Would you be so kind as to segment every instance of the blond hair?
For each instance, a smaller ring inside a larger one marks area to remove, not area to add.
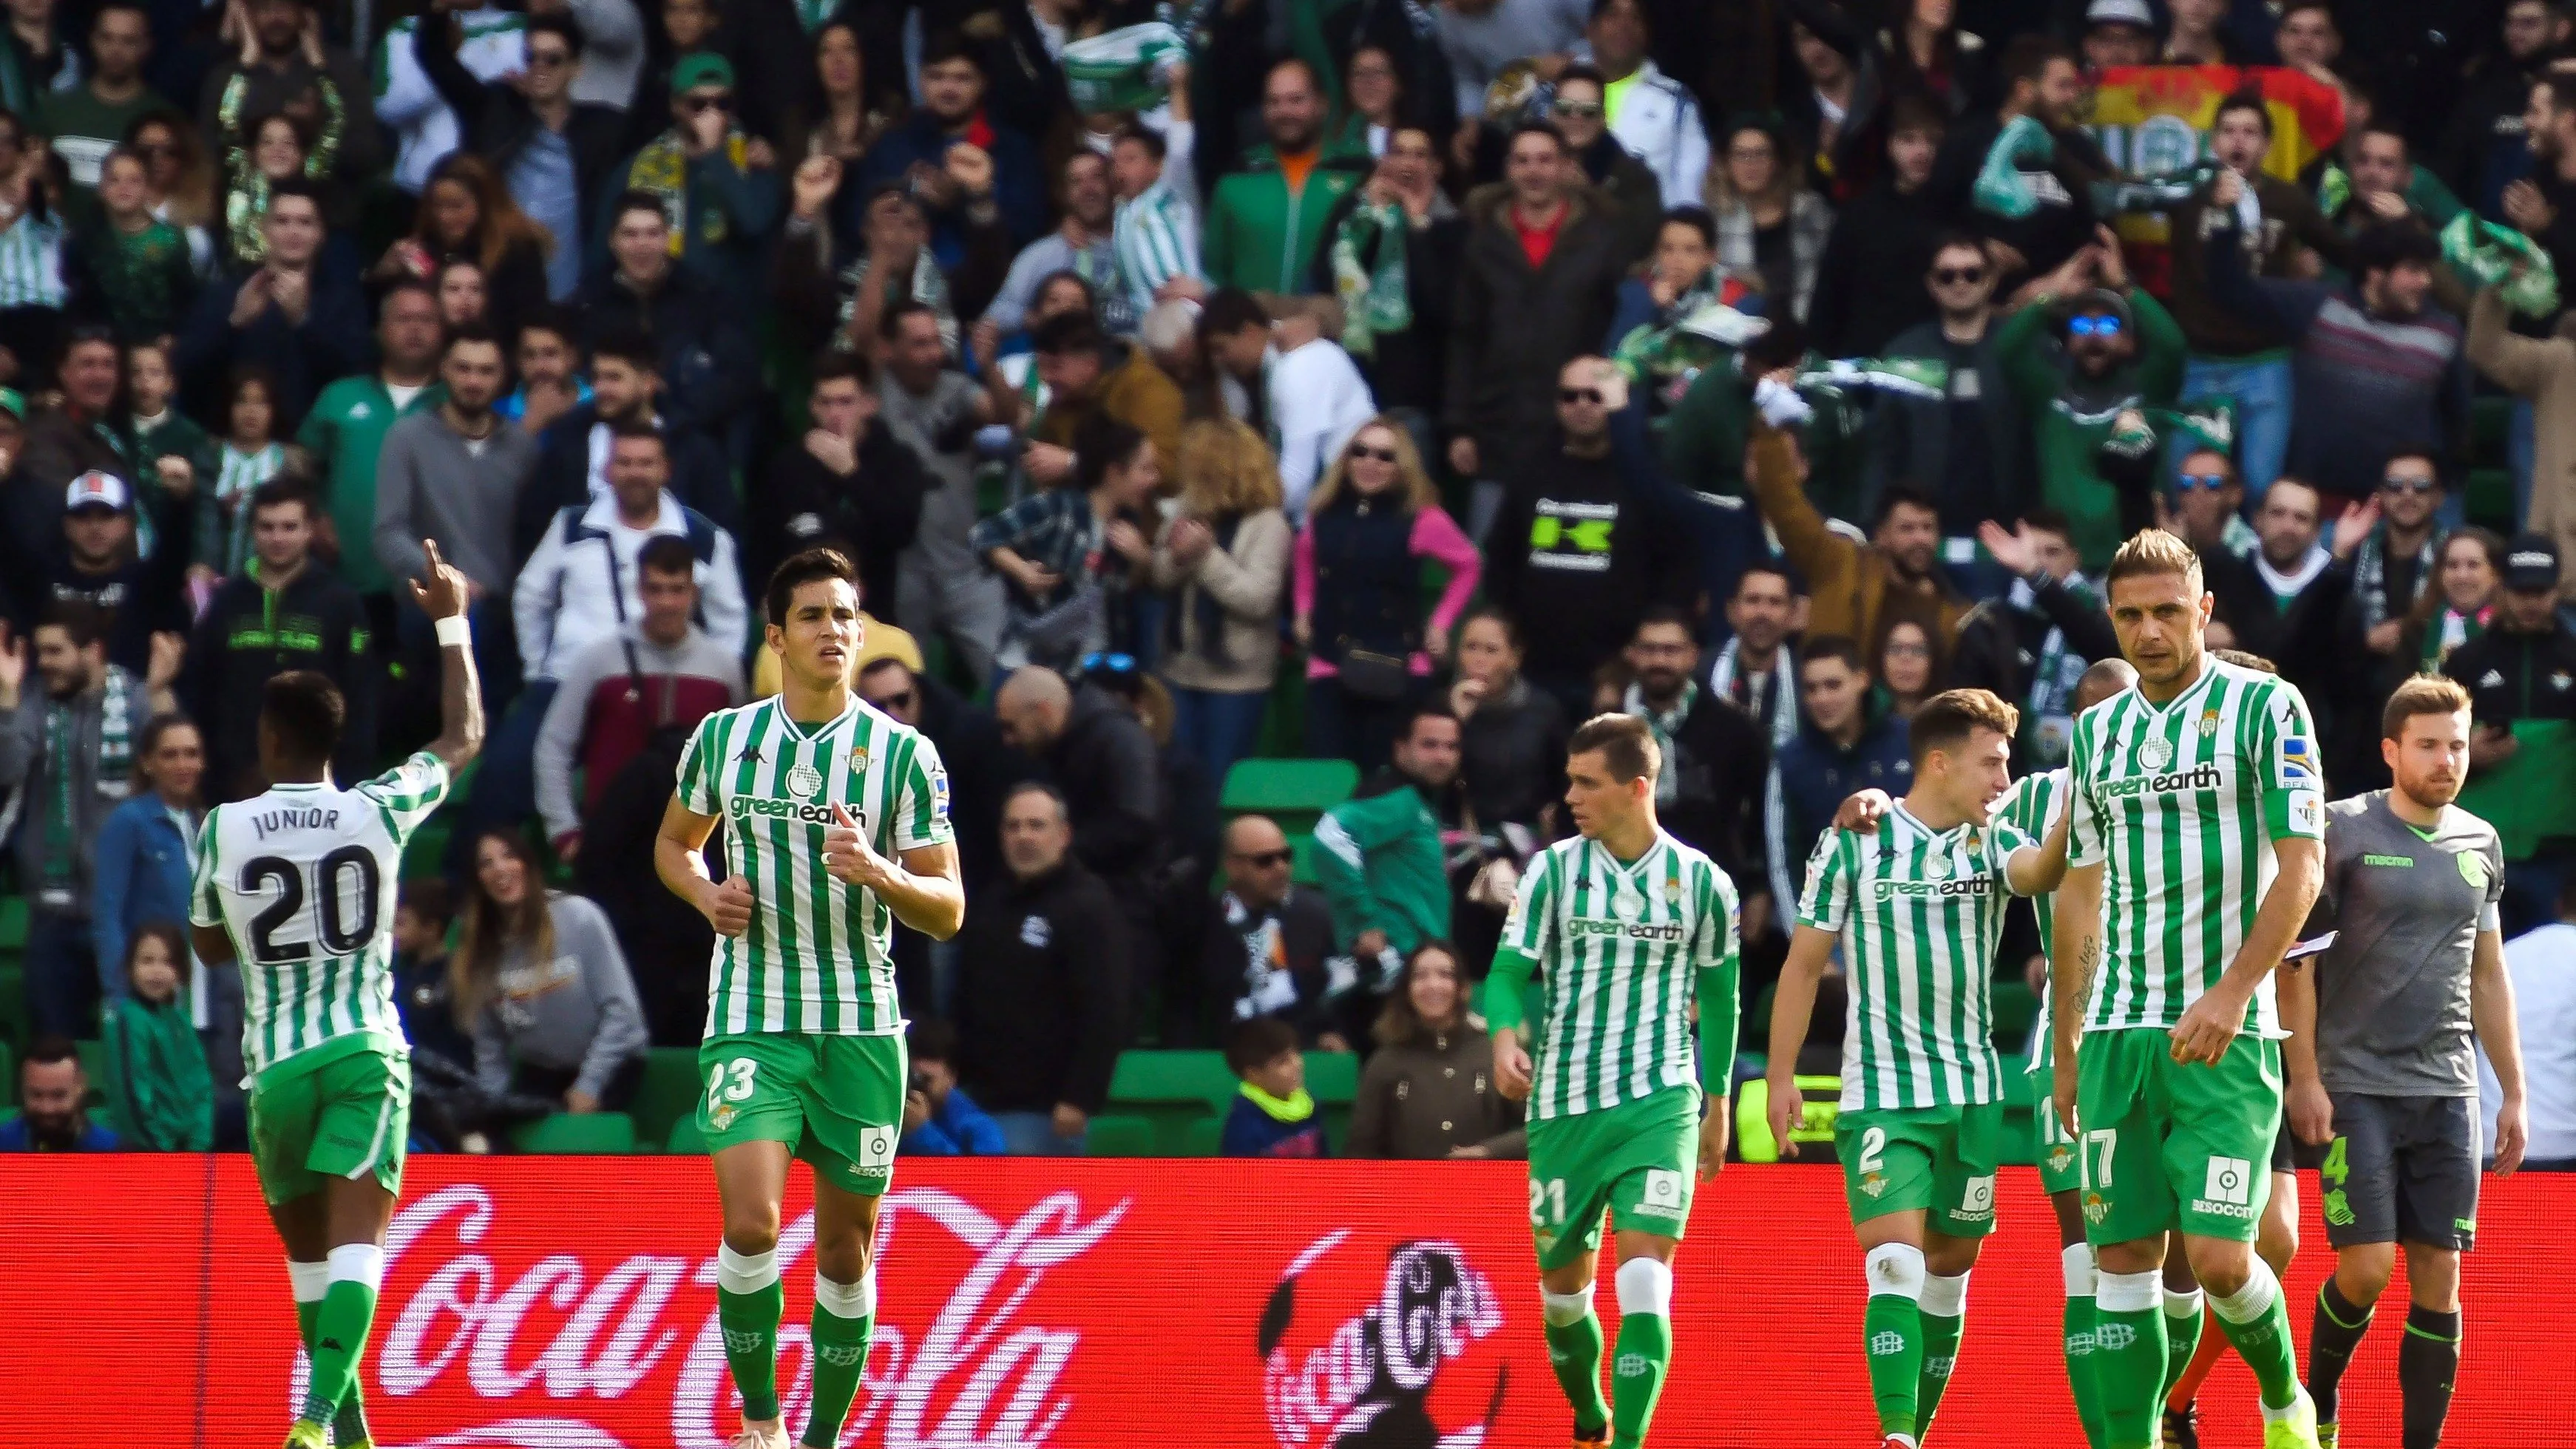
[[[1331,506],[1346,488],[1351,451],[1370,431],[1382,429],[1392,437],[1399,478],[1395,491],[1408,514],[1439,506],[1439,491],[1427,472],[1407,428],[1389,415],[1379,414],[1353,432],[1308,500],[1307,514],[1310,518]]]
[[[1206,520],[1231,515],[1239,517],[1281,506],[1283,493],[1275,460],[1260,435],[1233,418],[1199,420],[1186,425],[1179,438],[1172,470],[1179,481],[1181,512]]]
[[[2183,579],[2189,592],[2196,596],[2203,592],[2203,569],[2198,555],[2184,539],[2163,529],[2150,528],[2139,533],[2118,547],[2104,579],[2105,593],[2122,578],[2172,574]]]
[[[1909,750],[1918,765],[1933,751],[1954,749],[1980,728],[1992,730],[2011,740],[2018,732],[2019,710],[1984,688],[1957,688],[1938,693],[1919,706],[1909,724]]]
[[[2421,715],[2462,713],[2473,709],[2469,691],[2456,680],[2440,674],[2418,673],[2401,683],[2391,695],[2383,709],[2383,738],[2391,740],[2401,740],[2407,721]]]

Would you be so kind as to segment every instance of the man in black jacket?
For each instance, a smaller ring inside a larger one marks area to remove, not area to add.
[[[959,939],[955,1008],[959,1078],[994,1118],[1014,1155],[1079,1154],[1089,1120],[1105,1101],[1115,1061],[1127,1038],[1129,927],[1107,889],[1075,856],[1067,799],[1050,786],[1024,782],[1003,803],[1001,835],[1008,877],[982,898]]]
[[[573,305],[581,343],[594,350],[609,337],[643,336],[652,342],[656,369],[665,390],[663,409],[675,426],[720,437],[737,421],[757,389],[760,365],[740,303],[716,285],[677,267],[671,248],[671,232],[658,197],[630,190],[616,201],[608,241],[612,269],[584,286]]]
[[[1226,889],[1213,897],[1193,889],[1176,902],[1175,951],[1196,967],[1186,976],[1176,970],[1174,984],[1190,993],[1166,1013],[1167,1032],[1190,1032],[1193,1045],[1220,1045],[1240,1023],[1265,1015],[1287,1021],[1312,1050],[1350,1050],[1350,1023],[1342,1022],[1328,960],[1337,955],[1331,910],[1319,892],[1299,888],[1292,882],[1292,846],[1282,829],[1266,816],[1242,815],[1224,830],[1221,867]]]
[[[615,329],[590,346],[592,399],[571,408],[541,434],[538,465],[520,494],[513,520],[513,543],[518,559],[527,559],[562,508],[579,506],[608,491],[607,467],[615,428],[639,422],[663,432],[670,463],[669,489],[673,496],[737,538],[742,536],[742,510],[723,451],[708,437],[682,425],[659,406],[663,384],[653,340],[631,329]]]
[[[1627,402],[1624,377],[1615,366],[1597,357],[1581,357],[1562,366],[1554,412],[1560,427],[1554,446],[1535,446],[1511,455],[1504,502],[1486,538],[1485,592],[1520,621],[1527,642],[1522,675],[1557,698],[1572,721],[1591,716],[1592,673],[1605,653],[1605,642],[1630,638],[1650,604],[1686,607],[1695,601],[1695,567],[1683,532],[1652,516],[1647,494],[1611,447],[1607,420]]]
[[[2258,547],[2254,557],[2238,568],[2204,566],[2209,590],[2214,597],[2213,620],[2232,636],[2223,644],[2273,660],[2282,676],[2298,687],[2316,714],[2320,737],[2334,736],[2336,704],[2353,693],[2341,683],[2360,663],[2336,658],[2336,646],[2352,576],[2321,543],[2321,493],[2305,480],[2284,475],[2267,491],[2254,516]]]
[[[1927,183],[1946,130],[1946,119],[1933,103],[1918,96],[1900,95],[1890,108],[1886,173],[1842,209],[1821,256],[1806,323],[1811,346],[1828,358],[1871,357],[1888,351],[1890,340],[1935,316],[1934,301],[1917,282],[1932,262],[1946,226],[1932,200]]]
[[[2093,240],[2095,221],[2088,184],[2115,174],[2105,155],[2079,124],[2086,87],[2073,55],[2060,43],[2041,34],[2023,34],[2006,47],[1999,70],[2007,94],[1997,113],[1966,122],[1948,133],[1926,187],[1952,223],[1998,242],[2008,275],[2046,277]],[[2002,131],[2012,120],[2028,117],[2047,130],[2051,146],[2046,158],[2023,158],[2015,173],[2035,204],[2027,215],[2012,220],[1975,206],[1971,197],[1975,183]]]
[[[1946,555],[1964,556],[1981,522],[2019,516],[2031,478],[2030,433],[1996,351],[1999,319],[1994,301],[2001,272],[1982,241],[1960,231],[1942,238],[1907,282],[1926,298],[1931,319],[1906,328],[1871,352],[1917,361],[1928,384],[1937,377],[1938,397],[1887,390],[1871,406],[1864,490],[1873,499],[1900,478],[1916,480],[1932,490],[1939,501]],[[1828,357],[1868,355],[1860,350],[1831,350]],[[1823,312],[1824,286],[1819,285],[1817,311]],[[1971,590],[1979,579],[1957,579]]]
[[[1509,136],[1504,184],[1470,192],[1466,208],[1469,224],[1449,338],[1443,421],[1451,465],[1462,478],[1494,477],[1543,438],[1556,375],[1568,362],[1599,347],[1608,332],[1628,260],[1624,242],[1600,192],[1584,185],[1560,132],[1545,122],[1524,122]]]
[[[1012,673],[995,697],[994,709],[1006,742],[1035,760],[1064,795],[1072,834],[1072,850],[1085,866],[1122,895],[1140,886],[1156,861],[1160,815],[1157,759],[1151,736],[1123,703],[1094,682],[1071,687],[1053,670],[1032,666]]]
[[[1988,554],[2014,579],[2006,595],[1981,603],[1962,623],[1951,661],[1950,684],[1962,688],[1984,688],[2020,706],[2023,730],[2014,747],[2016,772],[2052,769],[2066,762],[2071,742],[2077,684],[2092,661],[2119,657],[2118,643],[2100,595],[2080,573],[2069,521],[2054,509],[2034,509],[2011,532],[1988,520],[1978,535]]]
[[[185,461],[173,458],[151,510],[157,545],[147,558],[138,551],[138,502],[125,478],[95,469],[75,476],[60,494],[64,507],[36,571],[0,582],[13,593],[18,618],[28,631],[60,607],[87,608],[100,620],[108,661],[141,677],[152,664],[155,634],[187,632],[189,619],[183,591],[185,566],[191,555],[193,481]]]
[[[2511,728],[2520,721],[2576,721],[2576,637],[2556,608],[2561,561],[2552,540],[2545,534],[2525,533],[2515,538],[2508,550],[2494,623],[2487,632],[2458,646],[2443,665],[2443,672],[2469,688],[2473,707],[2469,763],[2473,773],[2497,768],[2517,754],[2523,745]],[[2560,888],[2576,855],[2576,840],[2542,839],[2532,857],[2507,862],[2505,895],[2499,904],[2508,938],[2556,919]]]
[[[562,299],[578,285],[589,218],[596,216],[604,185],[622,157],[626,115],[612,106],[574,101],[571,92],[582,63],[586,40],[577,21],[564,11],[531,15],[525,29],[526,69],[507,80],[481,82],[459,62],[450,0],[433,0],[432,11],[414,29],[417,60],[456,118],[465,149],[477,153],[504,182],[523,211],[549,228],[556,241],[548,269],[551,295]]]
[[[1622,699],[1621,711],[1645,720],[1663,752],[1664,766],[1656,781],[1658,818],[1672,835],[1707,854],[1744,888],[1748,900],[1757,895],[1763,874],[1760,812],[1769,768],[1769,745],[1750,716],[1701,681],[1697,635],[1686,613],[1660,605],[1646,610],[1625,650],[1634,681]]]
[[[310,554],[318,510],[311,493],[298,483],[274,480],[257,488],[248,499],[252,561],[244,571],[221,584],[196,626],[179,695],[205,734],[207,801],[219,803],[245,798],[267,787],[258,767],[258,721],[266,680],[289,671],[312,670],[332,680],[346,700],[347,718],[333,766],[341,781],[360,780],[373,772],[380,669],[372,654],[367,614],[358,594],[328,571],[312,566]]]
[[[832,353],[816,364],[809,396],[811,427],[797,446],[781,450],[771,461],[766,484],[752,499],[750,577],[763,578],[778,559],[823,544],[844,549],[858,565],[862,604],[874,617],[901,625],[909,622],[896,617],[898,556],[915,540],[930,481],[918,458],[879,420],[874,366],[864,353]]]

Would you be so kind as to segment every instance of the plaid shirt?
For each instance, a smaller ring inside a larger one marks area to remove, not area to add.
[[[1107,560],[1103,528],[1092,511],[1089,495],[1078,487],[1063,486],[1025,497],[1000,513],[978,522],[968,536],[968,548],[979,560],[996,548],[1008,548],[1025,561],[1055,573],[1061,581],[1047,599],[1023,600],[1016,582],[1009,584],[1014,603],[1035,614],[1070,600],[1085,583],[1102,579]]]

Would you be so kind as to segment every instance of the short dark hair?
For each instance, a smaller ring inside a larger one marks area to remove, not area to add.
[[[2244,88],[2231,93],[2220,101],[2213,116],[2213,129],[2231,111],[2249,111],[2256,115],[2264,135],[2268,138],[2274,134],[2274,123],[2267,103],[2260,89]],[[2293,0],[2282,11],[2284,18],[2295,9],[2304,8],[2299,0]],[[2316,0],[2312,8],[2325,8],[2322,0]]]
[[[2032,531],[2049,533],[2063,540],[2071,541],[2073,537],[2072,520],[2061,510],[2047,505],[2026,510],[2021,517],[2022,526]]]
[[[586,41],[582,28],[569,12],[547,12],[530,15],[527,20],[523,39],[532,39],[539,35],[552,34],[564,41],[573,60],[578,61],[585,55]]]
[[[1094,492],[1106,482],[1110,468],[1127,466],[1150,440],[1143,431],[1102,413],[1095,413],[1085,418],[1077,431],[1075,484],[1082,493]]]
[[[1453,724],[1460,723],[1458,716],[1443,696],[1431,695],[1417,700],[1406,709],[1398,739],[1411,740],[1419,720],[1426,718],[1449,721]]]
[[[784,628],[795,591],[802,586],[817,581],[837,580],[849,584],[855,591],[859,585],[857,571],[847,555],[833,548],[812,548],[797,553],[784,560],[773,570],[764,592],[764,614],[769,624]]]
[[[2036,85],[2052,63],[2060,61],[2074,63],[2074,55],[2064,44],[2045,34],[2033,32],[2020,35],[2004,48],[1997,73],[2007,92],[2020,82],[2027,81]]]
[[[84,650],[101,645],[107,634],[107,616],[95,605],[75,599],[62,599],[49,604],[35,628],[58,628],[64,632],[75,649]]]
[[[929,316],[936,325],[940,317],[937,309],[915,298],[906,297],[889,302],[881,311],[878,331],[881,339],[891,341],[900,336],[903,321],[915,316]],[[817,367],[818,375],[821,365],[818,361]]]
[[[1114,133],[1112,144],[1131,143],[1137,144],[1158,162],[1167,158],[1169,145],[1161,134],[1132,121],[1123,125]]]
[[[2362,229],[2352,242],[2352,272],[2358,279],[2373,271],[2388,271],[2407,263],[2430,266],[2440,258],[2440,245],[2428,231],[2410,221],[2375,224]]]
[[[1575,729],[1566,742],[1568,759],[1587,753],[1599,753],[1613,780],[1623,784],[1641,778],[1658,776],[1662,764],[1660,748],[1645,720],[1621,713],[1606,713],[1593,716]]]
[[[1730,592],[1730,597],[1741,592],[1744,580],[1759,574],[1766,574],[1780,579],[1793,599],[1803,591],[1800,579],[1791,565],[1777,558],[1757,558],[1742,569],[1738,576],[1735,589]]]
[[[1685,204],[1667,209],[1659,222],[1659,229],[1676,225],[1684,225],[1692,228],[1713,251],[1717,245],[1717,227],[1714,215],[1703,205]]]
[[[1510,127],[1505,140],[1503,150],[1506,155],[1523,135],[1542,135],[1551,140],[1560,154],[1569,153],[1570,147],[1561,130],[1550,120],[1532,117],[1522,119]]]
[[[296,670],[271,677],[264,686],[261,723],[272,731],[287,759],[294,764],[314,764],[328,761],[336,749],[345,723],[346,705],[340,690],[329,678],[312,670]]]
[[[25,1068],[36,1065],[56,1066],[67,1062],[79,1067],[80,1055],[76,1043],[68,1037],[56,1033],[37,1037],[20,1060],[19,1085],[23,1088]]]
[[[1003,794],[999,802],[1002,812],[1007,812],[1009,805],[1022,796],[1031,794],[1042,795],[1054,804],[1059,821],[1069,824],[1071,814],[1069,801],[1063,791],[1049,782],[1033,779],[1025,779],[1011,785]],[[878,663],[891,662],[901,664],[900,660],[882,660]]]
[[[1060,356],[1085,351],[1098,351],[1105,343],[1096,319],[1086,312],[1060,314],[1041,323],[1032,334],[1033,352],[1043,356]]]
[[[649,441],[657,445],[667,458],[669,453],[669,439],[657,426],[640,418],[629,418],[611,425],[609,432],[612,455],[617,443],[631,441]]]
[[[614,359],[644,372],[658,372],[660,353],[653,339],[639,327],[619,325],[602,330],[589,344],[588,353],[593,365],[602,360]]]
[[[1229,286],[1216,289],[1203,301],[1197,324],[1201,338],[1232,335],[1248,327],[1268,328],[1274,320],[1268,310],[1254,294],[1243,288]]]
[[[1288,55],[1274,61],[1266,67],[1263,73],[1263,90],[1265,94],[1269,79],[1284,69],[1295,68],[1305,72],[1308,85],[1320,95],[1326,92],[1324,81],[1314,64],[1301,56]]]
[[[318,214],[322,207],[320,190],[314,182],[300,175],[288,177],[268,184],[268,214],[274,214],[277,202],[292,197],[299,197],[313,204]]]
[[[1993,730],[2010,742],[2018,731],[2019,710],[1990,691],[1980,688],[1949,689],[1923,702],[1909,723],[1909,755],[1918,768],[1932,752],[1951,750],[1966,742],[1978,728]]]
[[[1553,84],[1561,90],[1565,82],[1578,80],[1589,82],[1606,92],[1609,84],[1608,78],[1597,66],[1583,62],[1578,62],[1564,66]]]
[[[2401,153],[2411,159],[2413,152],[2412,141],[2404,130],[2395,124],[2375,115],[2373,119],[2366,122],[2355,129],[2356,140],[2374,135],[2386,137],[2396,142]]]
[[[409,878],[400,883],[396,909],[409,911],[434,925],[443,926],[455,918],[454,892],[444,877],[432,875]]]
[[[2576,110],[2576,73],[2553,66],[2536,78],[2536,84],[2549,90],[2553,111]]]
[[[2382,472],[2400,460],[2413,459],[2422,461],[2430,465],[2436,486],[2445,486],[2446,474],[2442,457],[2430,447],[2422,444],[2402,444],[2391,450],[2383,461]]]
[[[1506,608],[1488,602],[1472,610],[1459,621],[1458,632],[1461,637],[1467,626],[1480,621],[1492,622],[1503,634],[1507,645],[1515,651],[1524,647],[1524,635],[1515,617]]]
[[[517,319],[513,350],[532,332],[546,332],[564,342],[575,351],[580,351],[577,335],[568,313],[551,303],[543,303],[531,308]]]
[[[1816,635],[1807,639],[1797,651],[1797,659],[1801,669],[1808,664],[1826,660],[1839,660],[1854,672],[1865,675],[1870,672],[1866,657],[1859,643],[1847,635]]]
[[[151,14],[149,7],[141,0],[102,0],[94,8],[92,19],[93,28],[97,18],[111,11],[128,11],[144,17],[148,28]]]
[[[907,1056],[914,1063],[930,1061],[953,1065],[958,1051],[958,1034],[955,1028],[944,1020],[933,1018],[923,1018],[909,1023],[906,1033]]]
[[[1649,627],[1677,627],[1696,641],[1696,627],[1690,616],[1680,608],[1666,604],[1650,605],[1640,613],[1635,626],[1630,633],[1631,640]]]
[[[1939,499],[1928,487],[1913,479],[1899,478],[1883,486],[1873,511],[1872,522],[1873,531],[1886,525],[1898,507],[1909,507],[1933,513],[1937,517],[1940,511]]]
[[[1226,1065],[1240,1078],[1283,1055],[1300,1050],[1298,1031],[1279,1018],[1257,1015],[1238,1026],[1228,1038],[1224,1050]]]
[[[507,361],[507,351],[499,334],[485,322],[469,321],[454,327],[446,336],[442,351],[451,352],[460,345],[476,344],[492,346]]]
[[[1931,133],[1937,138],[1946,136],[1949,126],[1949,115],[1927,96],[1913,91],[1902,91],[1897,94],[1889,109],[1888,134],[1890,141],[1899,133],[1910,131]]]
[[[639,573],[643,572],[694,577],[696,557],[686,539],[677,535],[663,534],[649,539],[638,552],[637,563]]]
[[[916,70],[962,60],[974,66],[980,76],[985,72],[981,60],[964,34],[959,29],[949,28],[936,33],[924,43]]]
[[[616,195],[612,203],[611,214],[611,232],[631,212],[646,211],[667,227],[669,218],[662,199],[654,194],[640,189],[630,188]]]
[[[1618,0],[1592,0],[1587,22],[1600,20]],[[1642,2],[1634,5],[1640,25],[1648,27],[1648,35],[1652,35],[1652,23]]]
[[[835,349],[826,352],[814,362],[809,385],[809,394],[827,381],[852,381],[864,392],[873,389],[876,381],[874,362],[866,353],[854,350],[844,351]]]
[[[300,478],[278,476],[264,482],[253,489],[248,498],[249,517],[255,519],[260,510],[292,504],[302,507],[309,522],[318,516],[318,503],[312,491]]]
[[[396,299],[408,295],[415,295],[427,300],[434,310],[438,303],[438,292],[428,281],[414,276],[405,275],[387,284],[378,298],[376,314],[379,323],[389,315]]]

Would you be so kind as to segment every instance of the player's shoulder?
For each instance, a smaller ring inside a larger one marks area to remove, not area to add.
[[[2240,717],[2250,717],[2266,709],[2288,709],[2304,715],[2307,705],[2304,695],[2294,683],[2277,673],[2249,668],[2213,656],[2207,660],[2207,667],[2238,690],[2247,707],[2240,712]]]
[[[2356,821],[2367,815],[2386,798],[2387,790],[2381,789],[2361,793],[2328,802],[2326,812],[2330,826],[2339,821],[2347,822]]]
[[[2443,832],[2479,847],[2492,847],[2501,851],[2501,833],[2491,821],[2453,802],[2446,811],[2443,820]]]
[[[1677,875],[1699,874],[1721,883],[1731,884],[1731,877],[1704,851],[1667,833],[1663,837],[1664,844],[1670,853],[1671,871]]]
[[[936,762],[936,748],[929,736],[914,726],[906,724],[863,700],[855,700],[855,708],[871,733],[882,743],[881,756],[891,762],[907,749],[916,758]]]

